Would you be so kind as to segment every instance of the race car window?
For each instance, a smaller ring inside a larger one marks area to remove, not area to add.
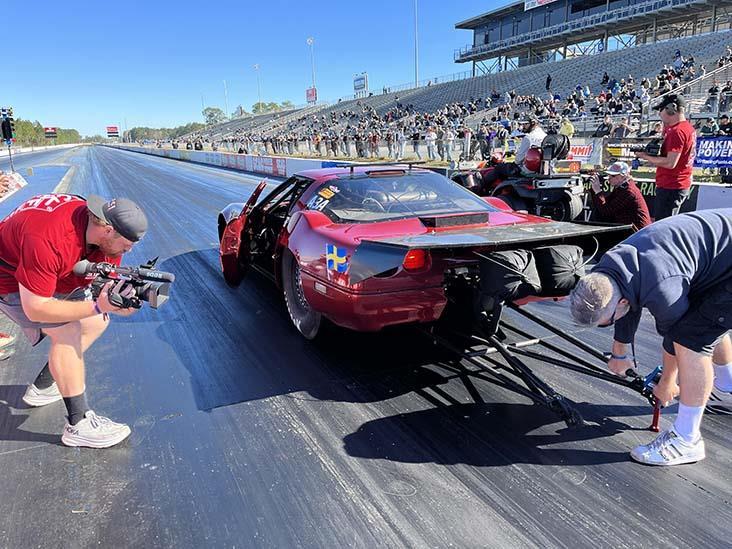
[[[269,215],[275,213],[285,216],[291,204],[295,203],[302,193],[312,184],[312,180],[306,178],[294,176],[286,181],[278,187],[262,201],[263,208]]]
[[[472,212],[498,211],[479,197],[463,187],[438,174],[429,172],[417,172],[389,175],[379,175],[367,174],[360,176],[332,179],[323,184],[306,204],[308,209],[321,211],[335,222],[370,222],[429,215],[441,215]]]

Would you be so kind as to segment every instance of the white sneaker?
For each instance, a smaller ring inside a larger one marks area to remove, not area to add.
[[[23,402],[29,406],[36,407],[44,406],[62,399],[62,396],[55,381],[52,385],[44,389],[39,389],[33,384],[29,385],[23,397],[22,398]]]
[[[638,462],[649,465],[668,466],[691,463],[703,460],[705,456],[705,445],[701,436],[695,443],[688,443],[679,436],[672,427],[662,433],[653,441],[649,444],[636,447],[630,452],[631,458]]]
[[[116,445],[130,435],[131,431],[128,425],[114,422],[108,418],[96,415],[92,410],[86,412],[84,418],[75,425],[66,424],[61,439],[63,444],[67,446],[99,448],[105,448]]]

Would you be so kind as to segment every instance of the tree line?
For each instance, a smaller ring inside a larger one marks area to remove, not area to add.
[[[76,129],[69,129],[57,128],[57,138],[52,140],[45,137],[44,126],[37,121],[33,122],[16,117],[15,121],[16,139],[15,146],[22,147],[37,146],[53,144],[71,144],[84,142]]]

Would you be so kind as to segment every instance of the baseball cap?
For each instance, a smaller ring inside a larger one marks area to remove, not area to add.
[[[87,207],[89,211],[97,217],[113,227],[115,231],[128,240],[135,242],[139,241],[144,235],[148,226],[147,218],[139,206],[131,200],[124,198],[117,198],[107,201],[101,197],[96,195],[90,195],[87,199]]]
[[[607,168],[606,173],[610,175],[630,175],[630,168],[628,164],[624,162],[615,162]]]
[[[684,108],[686,106],[686,102],[684,98],[676,94],[670,94],[664,97],[663,97],[661,101],[651,108],[659,111],[663,109],[667,106],[671,104],[676,104],[678,109]]]

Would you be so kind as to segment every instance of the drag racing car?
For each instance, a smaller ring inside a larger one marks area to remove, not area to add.
[[[500,303],[565,296],[583,270],[586,257],[623,239],[628,228],[559,222],[514,211],[498,197],[480,197],[442,175],[408,165],[372,165],[308,170],[292,176],[262,198],[266,184],[262,182],[246,202],[230,204],[217,215],[221,267],[227,284],[237,286],[250,268],[265,274],[281,288],[292,323],[305,338],[317,337],[324,317],[336,325],[358,331],[377,331],[389,325],[434,322],[444,317],[449,306],[471,322]]]
[[[585,191],[584,176],[580,173],[581,163],[567,159],[570,148],[569,138],[558,134],[549,134],[544,139],[540,147],[531,148],[527,153],[524,173],[512,162],[506,162],[502,153],[495,153],[490,160],[474,169],[458,170],[451,174],[452,179],[480,196],[498,196],[516,210],[525,211],[561,221],[572,221],[582,215]]]

